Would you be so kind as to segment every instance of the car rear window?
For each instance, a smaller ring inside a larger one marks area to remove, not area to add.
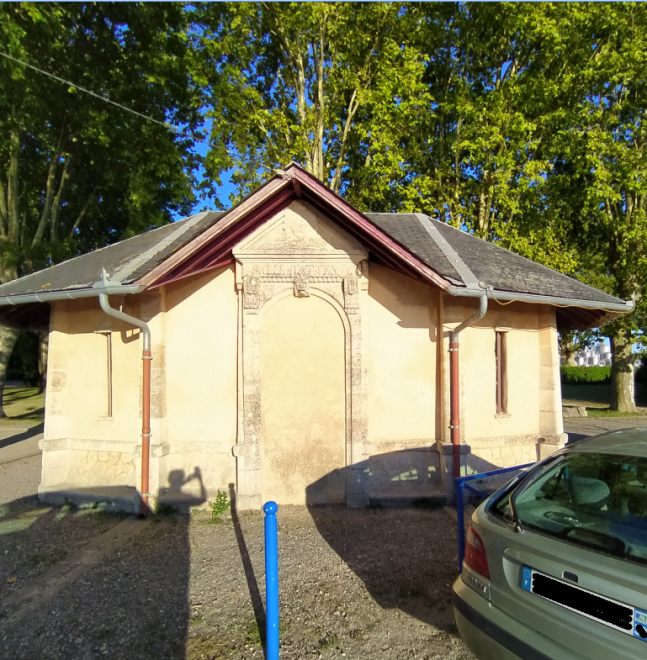
[[[634,562],[647,563],[647,459],[609,454],[575,453],[563,457],[560,461],[549,465],[544,473],[526,487],[522,480],[515,502],[517,516],[524,527],[556,537],[566,542]],[[512,519],[510,507],[510,491],[495,503],[492,512],[508,520]]]

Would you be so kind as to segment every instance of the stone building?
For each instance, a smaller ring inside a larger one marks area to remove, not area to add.
[[[234,486],[239,508],[257,507],[270,498],[284,504],[342,502],[361,507],[374,499],[430,497],[451,492],[453,470],[478,470],[531,462],[563,445],[557,330],[590,327],[631,308],[621,300],[420,214],[362,214],[294,164],[225,213],[201,213],[0,286],[0,320],[24,327],[50,327],[50,348],[40,496],[46,500],[75,499],[137,501],[137,491],[177,503],[196,504]],[[141,357],[148,358],[145,336],[150,337],[150,388]],[[149,477],[142,480],[142,465],[148,465]]]

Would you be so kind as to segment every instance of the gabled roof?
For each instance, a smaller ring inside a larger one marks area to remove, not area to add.
[[[427,219],[436,226],[439,233],[456,252],[475,277],[493,287],[494,291],[505,291],[584,300],[606,303],[618,303],[622,300],[528,259],[441,222]],[[381,214],[368,213],[366,216],[430,265],[434,264],[435,270],[445,277],[466,284],[436,243],[432,240],[421,222],[420,214]]]
[[[102,267],[110,274],[111,279],[125,283],[132,283],[170,255],[177,249],[193,239],[218,219],[223,213],[209,212],[189,217],[80,256],[4,284],[0,286],[0,296],[11,296],[80,289],[92,287],[100,278]]]
[[[18,324],[43,323],[43,301],[98,295],[101,269],[108,271],[111,292],[135,293],[218,267],[233,261],[232,248],[267,219],[296,199],[303,199],[321,210],[367,247],[371,259],[421,281],[437,286],[453,295],[482,296],[486,285],[489,298],[553,304],[558,306],[558,324],[562,329],[592,327],[609,317],[632,310],[622,300],[471,235],[420,214],[360,213],[316,179],[296,165],[291,165],[225,213],[205,212],[81,256],[0,286],[0,319]]]

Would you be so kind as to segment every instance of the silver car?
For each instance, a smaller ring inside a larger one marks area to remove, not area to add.
[[[625,660],[647,658],[647,427],[610,433],[580,441],[527,470],[487,500],[474,513],[466,535],[466,549],[462,573],[453,585],[452,595],[455,618],[461,636],[478,660]]]

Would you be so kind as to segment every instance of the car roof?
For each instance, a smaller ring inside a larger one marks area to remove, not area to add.
[[[647,458],[647,427],[636,427],[611,432],[578,441],[571,445],[567,446],[567,452],[586,453],[602,453],[642,457]]]

